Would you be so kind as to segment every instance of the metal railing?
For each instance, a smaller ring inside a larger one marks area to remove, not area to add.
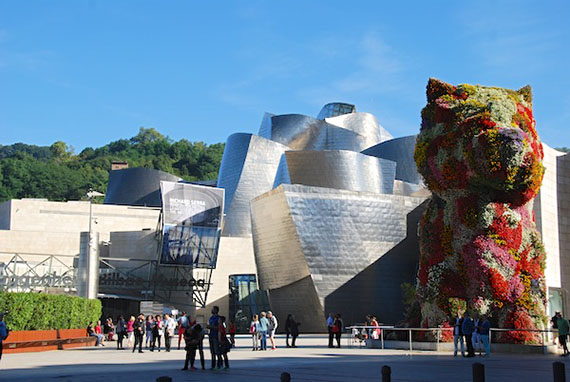
[[[453,332],[455,328],[451,327],[447,328],[442,327],[432,328],[400,328],[392,326],[379,325],[378,326],[354,325],[345,328],[348,335],[347,341],[350,348],[357,341],[360,347],[368,338],[364,339],[362,336],[366,334],[369,337],[373,330],[380,330],[379,340],[381,341],[381,349],[385,348],[384,344],[385,340],[384,335],[385,331],[393,331],[408,332],[409,351],[413,351],[413,337],[412,332],[430,332],[435,333],[436,341],[423,341],[439,344],[441,342],[442,332],[447,331]],[[490,345],[493,333],[510,332],[525,332],[540,333],[540,345],[544,346],[549,341],[548,336],[549,333],[557,333],[557,329],[548,329],[544,330],[532,329],[515,329],[489,328],[489,343]]]

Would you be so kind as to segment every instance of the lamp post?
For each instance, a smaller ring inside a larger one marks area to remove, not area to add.
[[[93,244],[92,219],[93,221],[92,212],[92,202],[95,197],[105,196],[101,193],[90,189],[87,194],[89,201],[89,220],[88,243],[86,257],[83,262],[84,269],[82,270],[83,276],[83,280],[79,281],[83,283],[83,291],[82,296],[91,299],[96,299],[98,292],[99,262],[98,253],[93,251]]]

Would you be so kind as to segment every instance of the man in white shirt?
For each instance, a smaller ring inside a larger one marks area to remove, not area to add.
[[[275,338],[274,338],[276,330],[278,326],[278,322],[276,317],[273,315],[271,311],[267,311],[267,318],[269,322],[270,325],[269,330],[269,336],[272,346],[272,350],[275,350],[276,348],[275,342]]]
[[[165,321],[164,323],[165,333],[165,339],[166,351],[170,353],[171,344],[171,340],[174,335],[175,330],[177,326],[177,325],[176,321],[167,314],[166,313],[164,317]]]

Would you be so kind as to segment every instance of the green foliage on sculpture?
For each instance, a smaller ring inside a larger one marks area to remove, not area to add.
[[[418,299],[421,306],[421,325],[436,326],[448,321],[459,310],[467,309],[474,315],[489,315],[494,325],[503,328],[526,329],[544,328],[545,318],[546,291],[544,274],[545,252],[535,226],[531,203],[539,190],[544,172],[542,146],[537,135],[532,110],[531,90],[528,86],[516,91],[499,88],[467,85],[453,86],[435,79],[430,79],[427,88],[428,103],[422,111],[422,125],[415,149],[416,164],[433,196],[423,216],[420,227],[420,259],[417,287]],[[539,341],[535,333],[511,331],[502,336],[503,341],[525,343]]]

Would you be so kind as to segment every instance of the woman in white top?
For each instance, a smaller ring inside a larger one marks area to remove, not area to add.
[[[175,328],[176,330],[177,325],[176,321],[167,314],[166,313],[164,317],[165,319],[165,343],[166,351],[170,353],[171,344],[171,340],[175,333]]]

